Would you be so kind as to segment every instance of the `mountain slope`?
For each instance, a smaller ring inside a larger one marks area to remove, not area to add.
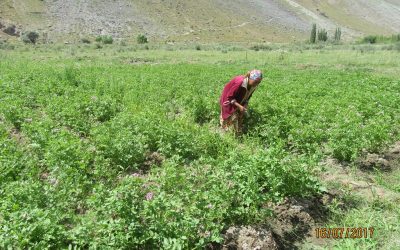
[[[325,0],[319,1],[311,0],[233,0],[229,1],[219,0],[174,0],[152,0],[148,1],[132,0],[115,0],[111,1],[97,0],[1,0],[0,5],[0,23],[5,27],[15,23],[19,31],[36,30],[49,40],[71,40],[103,34],[108,34],[118,38],[134,38],[140,33],[144,33],[155,41],[237,41],[241,42],[260,41],[280,42],[307,39],[309,35],[311,24],[316,22],[320,28],[325,28],[332,34],[336,27],[342,27],[343,38],[349,40],[367,34],[391,34],[400,32],[400,1],[392,0],[356,0],[352,1],[336,0]],[[0,32],[4,38],[5,34]]]

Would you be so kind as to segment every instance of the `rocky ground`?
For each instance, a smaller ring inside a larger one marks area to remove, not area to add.
[[[227,41],[239,41],[243,42],[256,41],[290,41],[307,39],[309,35],[311,24],[316,23],[322,28],[326,29],[332,34],[336,27],[342,27],[343,39],[348,40],[365,34],[378,33],[392,34],[400,32],[400,2],[391,0],[380,1],[362,0],[352,1],[351,4],[340,1],[329,1],[313,2],[298,0],[247,1],[243,0],[224,1],[220,0],[208,1],[203,0],[195,1],[174,1],[170,0],[136,1],[125,0],[103,1],[73,0],[69,1],[55,0],[36,1],[32,0],[4,0],[0,5],[0,22],[20,27],[21,31],[35,29],[52,41],[63,40],[78,40],[83,37],[91,37],[99,35],[111,35],[115,38],[132,38],[141,33],[145,34],[154,41],[200,41],[204,42]],[[2,31],[1,36],[7,35]]]

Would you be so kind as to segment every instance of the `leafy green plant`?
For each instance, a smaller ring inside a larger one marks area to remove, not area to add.
[[[139,34],[136,39],[138,44],[143,44],[148,43],[148,39],[145,35],[141,34]]]
[[[100,54],[113,55],[105,58],[92,49],[78,48],[83,60],[79,61],[63,46],[18,50],[1,54],[0,101],[0,248],[110,248],[133,249],[183,248],[198,249],[224,242],[221,233],[232,225],[256,225],[266,223],[272,214],[265,204],[292,197],[309,197],[324,190],[317,177],[322,159],[331,158],[354,165],[359,156],[366,152],[378,152],[399,138],[399,80],[389,74],[398,63],[395,56],[384,50],[368,51],[364,45],[343,50],[305,44],[303,53],[282,51],[259,51],[250,64],[242,65],[244,50],[232,51],[228,54],[205,51],[199,54],[194,51],[133,50],[129,45],[119,54],[117,49],[106,45]],[[254,67],[265,67],[268,73],[250,101],[249,108],[250,117],[245,120],[247,132],[239,138],[219,130],[219,97],[225,83],[233,76]],[[366,211],[355,220],[365,223],[361,218],[376,219],[385,212],[398,211],[382,202],[376,202],[368,208],[377,212],[371,217],[365,217]],[[373,247],[382,243],[379,239],[372,239],[362,246]],[[371,59],[385,57],[388,63],[375,65]],[[396,221],[391,218],[384,222],[396,229]],[[47,54],[48,60],[34,60],[42,58],[41,49]],[[196,54],[199,62],[186,63]],[[379,224],[381,232],[389,233],[384,224]],[[394,193],[399,187],[386,183]],[[358,48],[364,48],[364,54],[359,55]]]

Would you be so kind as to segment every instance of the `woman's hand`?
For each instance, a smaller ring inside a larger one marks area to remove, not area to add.
[[[235,102],[234,105],[238,107],[241,113],[243,113],[247,111],[247,108],[241,105],[237,102]]]
[[[242,113],[246,112],[247,111],[246,107],[245,107],[241,105],[240,106],[239,108]]]

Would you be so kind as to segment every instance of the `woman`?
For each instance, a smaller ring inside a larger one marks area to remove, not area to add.
[[[250,98],[260,82],[262,81],[262,71],[254,69],[245,75],[237,76],[227,83],[224,88],[220,100],[221,112],[220,119],[220,123],[223,129],[226,131],[232,126],[234,130],[237,135],[242,134],[242,130],[243,116],[246,115],[248,102]]]

